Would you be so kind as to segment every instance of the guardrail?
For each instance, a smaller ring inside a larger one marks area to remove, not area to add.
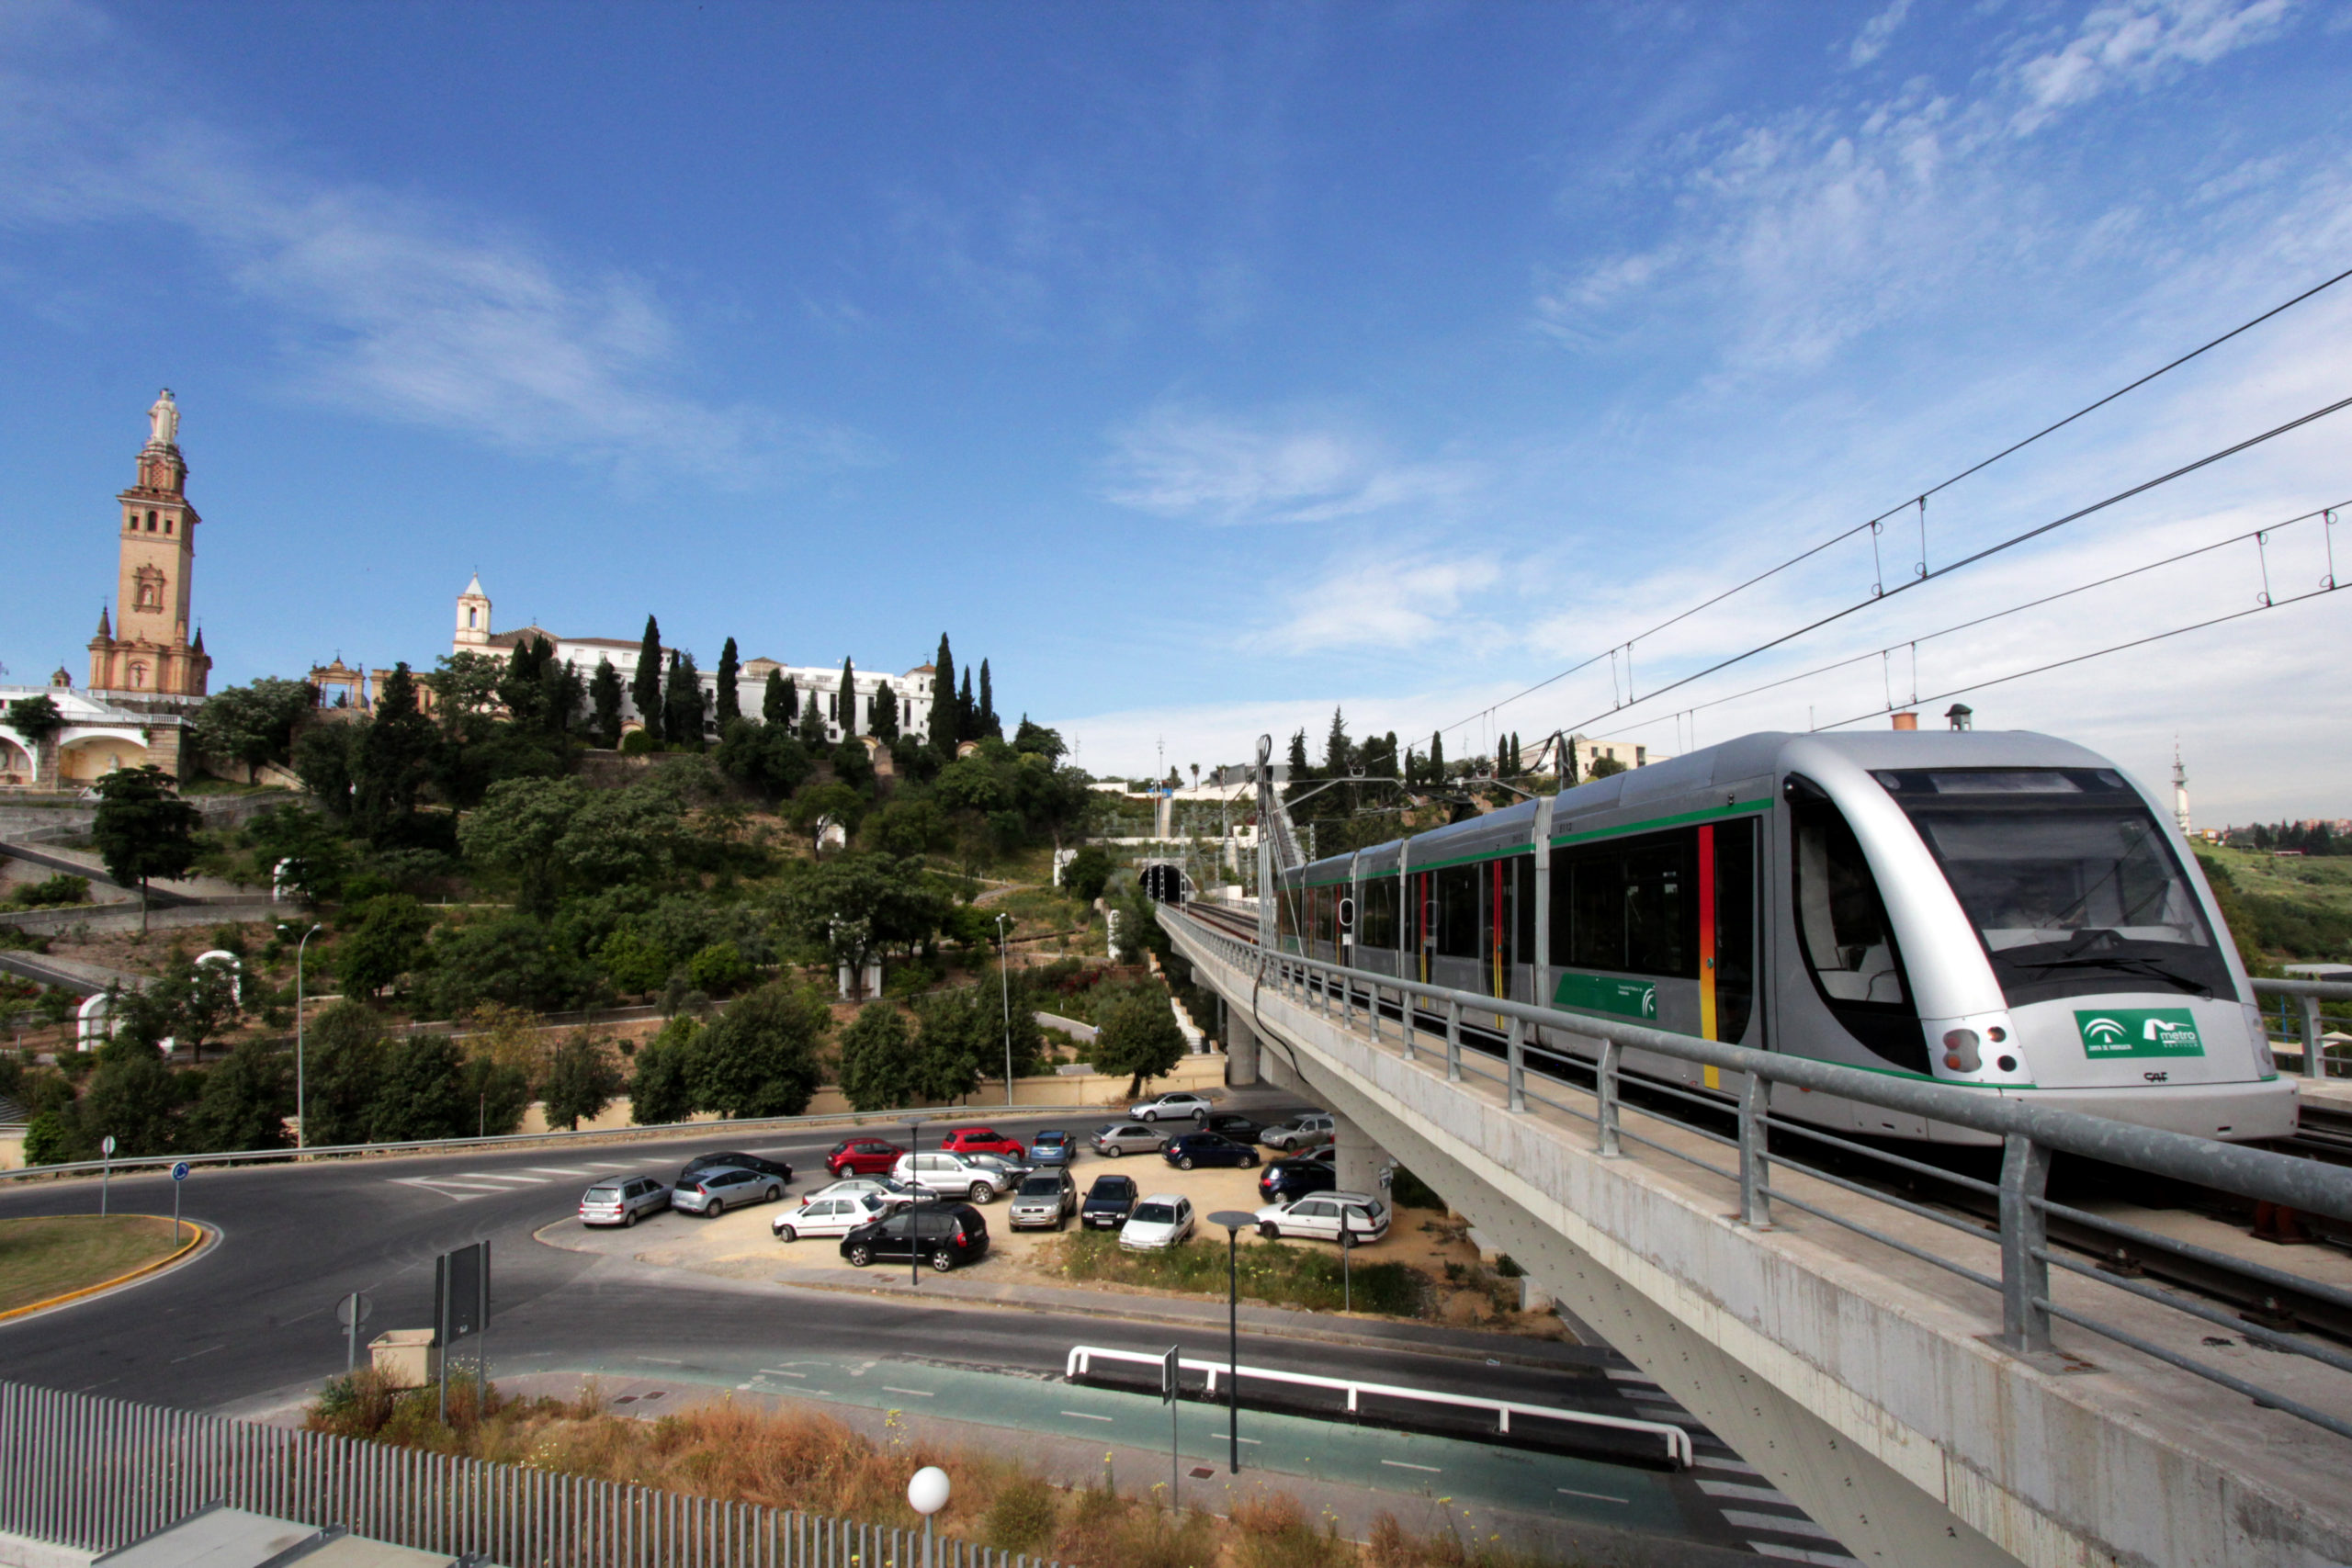
[[[2299,1004],[2302,1077],[2327,1078],[2327,1062],[2324,1053],[2325,1028],[2321,1008],[2322,1001],[2352,1001],[2352,984],[2282,978],[2276,979],[2256,978],[2250,982],[2256,994],[2293,999]],[[2352,1055],[2339,1055],[2337,1060],[2352,1076]]]
[[[8,1382],[0,1382],[0,1531],[89,1552],[110,1552],[216,1503],[471,1562],[562,1568],[1048,1568],[1044,1561],[943,1537],[930,1553],[924,1532],[628,1484]]]
[[[1662,1439],[1668,1464],[1678,1469],[1690,1467],[1694,1461],[1691,1440],[1685,1428],[1670,1424],[1354,1380],[1331,1378],[1256,1366],[1179,1357],[1179,1368],[1205,1373],[1205,1397],[1216,1398],[1219,1377],[1229,1374],[1239,1383],[1250,1380],[1346,1393],[1348,1414],[1361,1414],[1363,1398],[1485,1411],[1497,1416],[1499,1434],[1510,1435],[1513,1417],[1637,1433]],[[1092,1347],[1075,1347],[1067,1357],[1065,1377],[1073,1380],[1088,1374],[1093,1360],[1099,1359],[1159,1368],[1165,1364],[1160,1355]]]
[[[2352,1322],[2352,1292],[2055,1201],[2045,1194],[2052,1152],[2068,1153],[2311,1214],[2352,1222],[2352,1169],[1977,1091],[1681,1035],[1638,1024],[1555,1010],[1264,949],[1163,906],[1159,919],[1178,942],[1199,945],[1252,982],[1354,1029],[1410,1062],[1441,1053],[1447,1082],[1476,1076],[1498,1083],[1510,1113],[1539,1104],[1591,1125],[1600,1157],[1623,1157],[1637,1144],[1736,1184],[1741,1224],[1766,1228],[1777,1201],[1994,1292],[2001,1301],[2001,1328],[1990,1340],[2020,1358],[2052,1354],[2052,1323],[2065,1322],[2351,1439],[2352,1422],[2052,1300],[2052,1269],[2094,1280],[2274,1349],[2352,1375],[2352,1355],[2301,1333],[2259,1322],[2053,1249],[2049,1230],[2053,1219],[2172,1259],[2186,1269],[2226,1274],[2270,1294],[2268,1316],[2292,1323],[2281,1302],[2317,1303]],[[1998,1276],[1972,1268],[1772,1184],[1775,1166],[1986,1242],[1984,1225],[1788,1156],[1793,1138],[1973,1193],[1997,1213]],[[1993,1183],[1771,1114],[1769,1100],[1775,1082],[1992,1134],[2003,1141],[1999,1179]],[[1699,1122],[1672,1121],[1679,1131],[1734,1152],[1736,1165],[1717,1165],[1625,1126],[1623,1053],[1635,1049],[1743,1076],[1736,1101],[1642,1077],[1641,1090],[1735,1121],[1730,1136]],[[1495,1020],[1502,1032],[1499,1072],[1464,1044],[1464,1018],[1473,1013]],[[1590,1107],[1542,1094],[1529,1077],[1583,1091],[1568,1074],[1591,1076]],[[1597,1057],[1544,1044],[1545,1032],[1597,1041]]]

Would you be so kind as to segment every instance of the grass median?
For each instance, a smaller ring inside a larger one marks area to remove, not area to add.
[[[17,1218],[0,1221],[0,1314],[100,1284],[171,1255],[191,1232],[187,1226],[177,1232],[168,1219],[131,1215],[70,1215]]]
[[[1244,1300],[1335,1313],[1350,1303],[1355,1312],[1409,1317],[1424,1316],[1430,1308],[1430,1280],[1420,1271],[1400,1262],[1353,1261],[1345,1280],[1337,1247],[1310,1247],[1268,1241],[1240,1247],[1236,1267],[1238,1293]],[[1114,1232],[1082,1231],[1064,1235],[1040,1255],[1040,1263],[1066,1279],[1155,1288],[1224,1298],[1228,1288],[1227,1247],[1202,1240],[1164,1251],[1137,1252],[1122,1249]]]

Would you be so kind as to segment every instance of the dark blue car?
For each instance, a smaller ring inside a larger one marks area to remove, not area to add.
[[[1170,1141],[1163,1150],[1163,1156],[1170,1164],[1187,1170],[1202,1166],[1255,1168],[1260,1162],[1255,1149],[1215,1133],[1200,1132],[1182,1135]]]
[[[1065,1167],[1070,1164],[1076,1152],[1076,1142],[1068,1131],[1049,1129],[1038,1132],[1032,1140],[1029,1157],[1032,1164],[1040,1168]]]

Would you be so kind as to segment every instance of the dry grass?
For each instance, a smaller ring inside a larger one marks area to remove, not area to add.
[[[0,1312],[12,1310],[104,1281],[171,1254],[178,1245],[170,1219],[130,1215],[29,1217],[0,1221]]]
[[[572,1401],[506,1399],[492,1388],[486,1409],[478,1409],[470,1386],[451,1385],[449,1425],[440,1422],[434,1391],[391,1392],[369,1371],[332,1384],[305,1417],[310,1429],[708,1497],[908,1527],[921,1523],[905,1500],[913,1472],[936,1463],[955,1477],[954,1496],[937,1521],[942,1531],[987,1545],[1096,1568],[1554,1568],[1559,1562],[1466,1540],[1452,1529],[1420,1536],[1384,1513],[1365,1546],[1342,1540],[1332,1518],[1315,1522],[1288,1494],[1261,1492],[1238,1501],[1229,1518],[1164,1507],[1159,1485],[1140,1497],[1119,1491],[1107,1464],[1102,1483],[1065,1488],[996,1450],[943,1448],[905,1435],[892,1417],[889,1437],[878,1444],[821,1413],[768,1412],[721,1401],[650,1421],[607,1414],[592,1387]]]

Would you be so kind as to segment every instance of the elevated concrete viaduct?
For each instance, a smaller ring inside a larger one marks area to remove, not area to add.
[[[1444,1053],[1423,1032],[1417,1051],[1401,1049],[1393,1011],[1374,1041],[1359,994],[1346,1005],[1264,977],[1261,958],[1172,908],[1160,913],[1179,954],[1225,999],[1232,1075],[1279,1081],[1332,1110],[1404,1163],[1868,1563],[1910,1568],[1932,1565],[2312,1564],[2352,1561],[2352,1442],[2101,1337],[2062,1331],[2054,1352],[2023,1357],[2002,1348],[2001,1238],[1977,1240],[1873,1199],[1775,1168],[1773,1224],[1742,1224],[1736,1152],[1683,1125],[1623,1109],[1623,1155],[1600,1154],[1588,1095],[1548,1080],[1517,1110],[1507,1081],[1471,1071],[1450,1082]],[[2352,1417],[2352,1376],[2250,1347],[2178,1315],[2100,1282],[2061,1272],[2049,1289],[2057,1309],[2095,1313],[2166,1350],[2179,1347],[2277,1380],[2337,1419]],[[1820,1216],[1865,1210],[1885,1243],[1852,1234]],[[1975,1282],[1921,1260],[1925,1255],[1975,1270]]]

